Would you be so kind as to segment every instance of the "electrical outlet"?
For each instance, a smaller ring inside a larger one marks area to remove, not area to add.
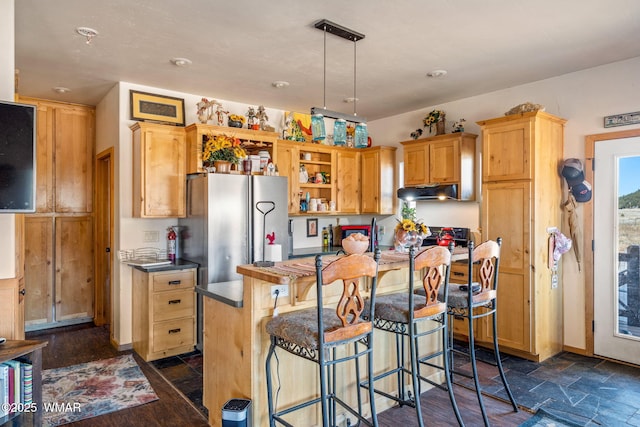
[[[290,286],[286,285],[272,285],[271,288],[271,295],[272,299],[276,299],[276,291],[278,291],[278,297],[284,297],[289,295],[288,291]]]
[[[157,231],[144,231],[144,241],[145,243],[158,242],[159,240],[159,232]]]

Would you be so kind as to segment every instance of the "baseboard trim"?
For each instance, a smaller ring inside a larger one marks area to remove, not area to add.
[[[570,346],[564,345],[563,347],[563,351],[564,351],[581,355],[586,356],[592,356],[587,353],[586,349],[582,349]]]
[[[111,338],[110,337],[110,341],[111,345],[119,351],[125,351],[132,350],[133,348],[132,343],[131,343],[120,345],[115,339]]]

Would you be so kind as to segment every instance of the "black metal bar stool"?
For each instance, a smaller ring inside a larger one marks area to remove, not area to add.
[[[452,285],[448,295],[447,302],[448,313],[451,317],[464,318],[468,326],[468,351],[471,362],[472,375],[456,370],[453,364],[453,335],[453,329],[450,330],[451,348],[451,375],[458,374],[469,378],[473,378],[475,389],[485,426],[489,426],[489,422],[484,404],[478,375],[474,331],[474,320],[491,316],[495,365],[498,369],[503,385],[515,412],[518,412],[518,407],[509,386],[503,369],[498,346],[497,316],[498,275],[500,260],[501,237],[494,241],[488,240],[474,248],[473,242],[469,242],[468,283],[462,288]],[[479,282],[473,282],[473,264],[479,264]]]
[[[342,398],[336,395],[336,374],[335,369],[337,364],[366,357],[369,374],[369,378],[373,378],[373,326],[371,321],[360,318],[364,307],[364,300],[360,293],[359,284],[370,278],[371,283],[370,294],[372,311],[375,307],[375,297],[380,250],[376,250],[374,256],[352,254],[340,258],[323,267],[321,255],[316,257],[317,307],[290,312],[273,317],[266,325],[266,330],[272,339],[266,361],[267,391],[270,426],[274,427],[276,422],[288,426],[293,426],[283,418],[287,414],[320,402],[322,411],[322,425],[326,427],[336,425],[336,405],[339,405],[367,426],[378,426],[373,391],[369,393],[371,421],[364,417],[362,409],[359,386],[355,388],[358,395],[358,406],[357,411],[349,406]],[[277,346],[295,355],[311,361],[318,365],[320,381],[319,396],[278,411],[274,406],[271,367],[271,361]],[[343,291],[335,309],[324,308],[323,287],[337,281],[343,282]],[[346,352],[341,356],[337,354],[336,349],[353,343],[362,343],[360,347],[356,344],[354,353]],[[359,384],[359,378],[356,378],[355,384]]]
[[[449,285],[450,265],[453,246],[449,248],[437,246],[417,253],[416,247],[411,246],[409,256],[409,289],[403,292],[377,296],[374,315],[374,328],[395,334],[396,344],[396,367],[375,376],[374,382],[392,375],[397,377],[397,396],[378,389],[373,390],[378,394],[398,402],[400,406],[407,405],[415,408],[419,426],[424,426],[420,403],[421,381],[447,390],[458,424],[464,425],[453,393],[448,354],[449,349],[447,308],[445,303]],[[421,356],[418,345],[419,338],[440,332],[442,339],[440,348]],[[446,386],[420,374],[421,365],[443,369]],[[420,288],[422,295],[415,293],[414,272],[420,272],[422,286]],[[409,367],[405,360],[405,337],[409,342]],[[412,394],[407,389],[406,375],[411,376]],[[364,388],[370,387],[369,382],[362,381],[359,385]],[[442,363],[436,365],[435,357],[441,357]],[[443,294],[439,298],[439,291]]]

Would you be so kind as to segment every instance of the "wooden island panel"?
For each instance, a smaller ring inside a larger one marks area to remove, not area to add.
[[[204,337],[204,380],[203,401],[209,412],[209,423],[213,426],[222,426],[221,409],[228,400],[234,398],[243,398],[252,400],[253,425],[258,426],[268,425],[267,398],[265,363],[270,341],[264,327],[273,315],[274,301],[271,297],[271,286],[275,284],[289,284],[289,295],[278,299],[278,310],[279,314],[316,306],[315,273],[289,274],[276,273],[278,268],[308,270],[313,268],[315,258],[304,258],[276,263],[276,268],[263,268],[250,265],[237,266],[237,271],[244,275],[242,307],[238,308],[210,297],[203,297]],[[274,376],[274,390],[281,386],[277,402],[279,407],[284,407],[316,396],[319,392],[317,364],[278,349],[278,363],[274,360],[273,373],[279,372],[279,382]],[[386,250],[379,267],[378,295],[408,289],[408,258]],[[395,363],[395,340],[394,335],[376,330],[375,337],[374,373],[380,373]],[[354,364],[345,364],[338,368],[338,392],[351,405],[357,406]],[[289,421],[294,425],[321,425],[320,405],[316,405],[289,415]],[[335,305],[342,291],[341,287],[336,283],[325,288],[326,303],[330,306]],[[391,376],[376,383],[376,387],[380,387],[391,393],[396,390],[395,377]],[[377,395],[376,410],[380,412],[393,406],[393,402]],[[440,338],[433,336],[428,344],[420,346],[428,352],[440,345]],[[466,258],[466,249],[461,249],[454,255],[457,260]],[[426,376],[432,376],[435,381],[443,381],[439,372],[434,370]],[[370,293],[370,283],[361,283],[364,297]],[[362,393],[363,408],[367,407],[368,394]],[[366,361],[361,362],[361,375],[366,375]],[[332,256],[322,258],[330,262]],[[349,347],[338,351],[352,351]],[[431,387],[425,383],[423,391]]]

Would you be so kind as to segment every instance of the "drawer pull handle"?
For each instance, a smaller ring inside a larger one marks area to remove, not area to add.
[[[181,280],[173,280],[168,282],[169,285],[179,285],[181,284]]]
[[[176,304],[180,304],[181,302],[180,298],[175,300],[169,300],[168,303],[169,305]]]
[[[175,328],[177,329],[171,329],[167,332],[170,334],[173,334],[178,333],[182,330],[179,328]]]
[[[464,273],[460,272],[453,272],[454,276],[464,276]]]

